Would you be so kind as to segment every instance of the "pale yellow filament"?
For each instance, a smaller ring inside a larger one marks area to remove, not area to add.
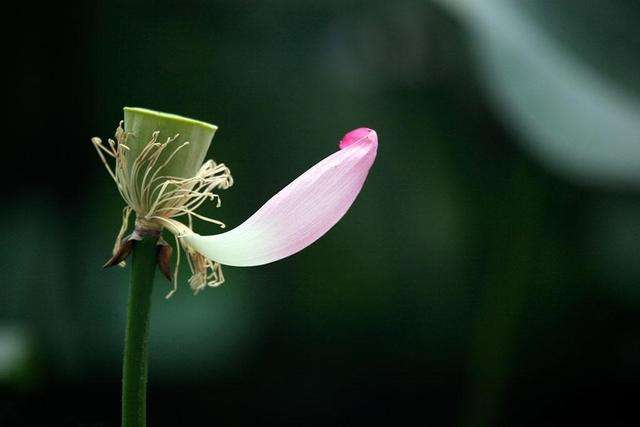
[[[136,223],[139,228],[144,223],[149,223],[158,228],[164,227],[174,235],[177,249],[176,262],[171,290],[167,295],[168,299],[177,289],[177,280],[179,269],[181,248],[185,251],[192,274],[189,283],[193,291],[197,293],[206,287],[217,287],[225,281],[220,264],[205,257],[187,244],[181,237],[192,232],[192,221],[193,217],[225,227],[224,223],[194,212],[207,200],[215,201],[218,208],[221,204],[220,196],[212,192],[216,189],[225,189],[233,185],[233,179],[229,169],[223,164],[217,164],[212,160],[206,161],[194,177],[182,178],[161,175],[162,169],[169,164],[177,153],[190,143],[185,142],[175,148],[159,166],[158,161],[163,152],[177,139],[179,135],[169,138],[163,143],[157,142],[159,133],[155,131],[129,169],[127,153],[131,150],[126,144],[128,134],[123,130],[121,122],[115,133],[115,141],[109,138],[107,147],[99,137],[91,140],[108,172],[116,184],[119,192],[127,205],[123,211],[122,225],[115,242],[114,255],[119,248],[128,227],[130,211],[135,211],[137,218]],[[188,225],[178,222],[175,218],[187,215]],[[111,167],[104,154],[115,159],[115,168]]]

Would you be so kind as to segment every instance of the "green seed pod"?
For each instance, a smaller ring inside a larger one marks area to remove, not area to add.
[[[159,112],[142,108],[124,107],[124,129],[127,134],[126,144],[130,150],[127,156],[131,159],[136,159],[146,144],[154,138],[154,133],[158,132],[156,141],[163,144],[167,139],[177,137],[172,144],[175,148],[188,141],[188,145],[179,150],[162,171],[163,175],[181,178],[190,178],[196,175],[202,165],[214,135],[217,129],[215,125],[177,115]],[[173,150],[164,150],[158,161],[159,165],[164,163]]]

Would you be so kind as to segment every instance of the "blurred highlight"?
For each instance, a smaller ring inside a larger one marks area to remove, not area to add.
[[[583,182],[610,185],[640,187],[640,97],[594,67],[590,65],[566,44],[560,43],[552,32],[535,23],[527,9],[544,7],[544,2],[497,0],[439,0],[462,18],[470,30],[470,36],[477,48],[477,56],[485,83],[506,123],[522,135],[527,148],[553,170]],[[611,4],[602,4],[603,8],[616,8]],[[627,72],[637,75],[637,68]]]

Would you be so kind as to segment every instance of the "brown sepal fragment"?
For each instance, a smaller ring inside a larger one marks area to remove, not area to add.
[[[172,280],[172,274],[170,266],[170,261],[173,249],[164,239],[160,238],[157,244],[157,263],[160,270],[167,279],[171,282]]]
[[[124,260],[129,256],[132,251],[136,241],[141,240],[132,234],[132,235],[123,238],[119,248],[117,252],[103,265],[103,269],[124,263]]]

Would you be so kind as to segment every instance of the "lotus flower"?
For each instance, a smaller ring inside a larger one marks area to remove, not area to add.
[[[123,223],[114,245],[113,256],[104,266],[122,265],[135,244],[146,234],[159,237],[158,264],[161,271],[174,285],[169,297],[177,288],[177,273],[180,262],[180,247],[185,250],[192,275],[188,283],[196,293],[208,286],[215,287],[224,282],[221,265],[252,266],[273,262],[291,255],[307,247],[328,231],[347,212],[363,185],[377,152],[377,133],[369,128],[360,128],[347,133],[340,142],[338,151],[315,165],[279,192],[246,221],[231,231],[211,236],[201,236],[193,231],[192,222],[193,217],[225,226],[219,221],[195,212],[206,200],[215,200],[220,207],[220,198],[213,190],[229,188],[233,183],[230,171],[225,165],[209,160],[202,163],[216,129],[213,125],[174,115],[138,108],[126,107],[124,127],[118,126],[115,139],[104,144],[100,138],[93,138],[92,142],[127,205],[123,212]],[[164,227],[175,236],[178,253],[174,275],[169,266],[172,249],[159,235]],[[123,239],[131,211],[136,213],[135,232]],[[111,167],[106,156],[115,158],[115,168]],[[186,216],[189,220],[186,225],[175,218]]]
[[[361,190],[377,153],[377,133],[369,128],[360,128],[347,133],[339,143],[340,150],[316,164],[270,199],[254,214],[243,223],[230,231],[212,236],[201,236],[193,231],[193,217],[225,226],[221,222],[195,212],[206,201],[216,201],[220,207],[220,197],[213,191],[232,187],[233,181],[229,168],[212,160],[203,161],[210,143],[217,128],[213,125],[179,116],[140,108],[124,108],[125,119],[117,128],[114,140],[110,139],[105,143],[98,137],[91,138],[93,145],[126,204],[123,212],[121,228],[116,238],[112,256],[104,266],[123,265],[129,253],[134,253],[128,308],[123,369],[122,406],[122,426],[146,426],[147,347],[150,303],[156,264],[173,285],[167,299],[176,291],[181,248],[185,251],[192,274],[189,283],[195,294],[207,287],[216,287],[224,282],[221,265],[250,266],[265,264],[290,256],[315,242],[343,217]],[[177,253],[175,271],[172,275],[169,263],[173,249],[162,237],[163,228],[175,235]],[[134,232],[124,238],[132,211],[136,216]],[[175,219],[187,217],[186,224]]]

